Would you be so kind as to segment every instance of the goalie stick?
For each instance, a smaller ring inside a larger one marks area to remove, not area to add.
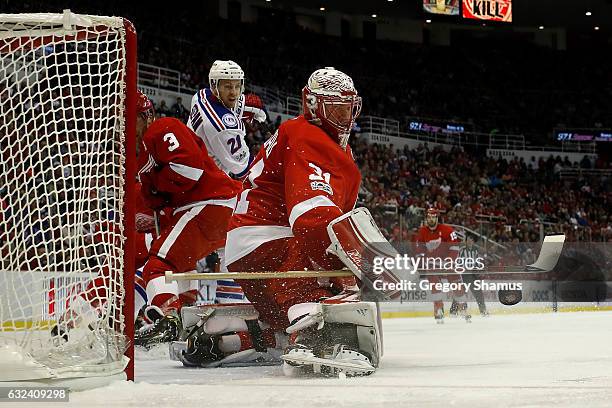
[[[170,271],[165,272],[166,282],[182,280],[205,280],[228,279],[261,279],[284,278],[325,277],[349,277],[354,275],[351,271],[345,269],[341,270],[315,271],[293,271],[277,272],[273,271],[249,272],[207,273],[188,272],[184,273],[173,273]],[[524,274],[544,273],[549,272],[555,267],[559,259],[565,239],[565,234],[545,236],[540,253],[536,261],[532,264],[524,266],[502,266],[493,271],[481,270],[472,270],[466,271],[460,274],[478,274],[501,275]],[[446,270],[442,271],[433,269],[419,272],[419,276],[425,276],[448,275],[455,272]]]

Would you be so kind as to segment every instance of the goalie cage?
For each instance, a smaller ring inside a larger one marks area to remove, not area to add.
[[[0,14],[0,238],[0,386],[8,383],[69,386],[74,389],[96,387],[118,378],[133,379],[133,310],[134,254],[132,237],[134,233],[133,186],[135,178],[136,33],[132,24],[124,18],[80,15],[65,10],[63,14]],[[80,325],[81,315],[66,312],[79,303],[95,305],[94,319]],[[68,334],[68,342],[50,333],[61,317],[66,327],[75,327]],[[84,293],[88,302],[80,302]]]

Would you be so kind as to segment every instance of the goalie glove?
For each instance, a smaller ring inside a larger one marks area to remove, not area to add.
[[[414,269],[400,269],[397,264],[392,268],[385,267],[384,260],[390,258],[395,261],[400,255],[381,233],[369,212],[366,208],[358,208],[335,219],[329,223],[327,230],[332,244],[326,251],[335,255],[372,291],[384,299],[397,299],[401,294],[399,287],[402,280],[415,281],[419,278],[414,274]]]

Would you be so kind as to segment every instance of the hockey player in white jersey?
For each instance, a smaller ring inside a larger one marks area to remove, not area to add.
[[[209,88],[200,89],[192,98],[190,115],[187,126],[195,132],[204,142],[210,156],[221,170],[236,178],[240,178],[245,175],[251,162],[250,150],[245,140],[246,131],[243,118],[261,123],[266,121],[267,117],[261,106],[249,106],[244,95],[245,83],[245,74],[239,65],[233,61],[215,60],[209,72]],[[240,295],[240,303],[245,301],[244,295],[238,285],[229,280],[217,282],[218,288],[225,288],[232,286],[231,290],[236,293],[227,296],[224,290],[217,290],[220,299],[224,299],[228,296],[235,298]],[[221,272],[227,272],[222,258],[220,265]],[[223,250],[218,253],[223,259]]]
[[[209,81],[210,87],[199,90],[192,98],[190,115],[187,126],[195,132],[204,142],[209,154],[214,160],[219,168],[228,174],[238,178],[242,177],[248,169],[250,162],[250,151],[245,141],[246,127],[241,119],[245,112],[244,83],[244,72],[238,64],[232,61],[216,60],[209,71]]]

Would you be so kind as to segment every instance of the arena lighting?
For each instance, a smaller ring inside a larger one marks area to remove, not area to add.
[[[592,12],[590,11],[588,11],[584,14],[587,16],[591,16],[592,14]]]

